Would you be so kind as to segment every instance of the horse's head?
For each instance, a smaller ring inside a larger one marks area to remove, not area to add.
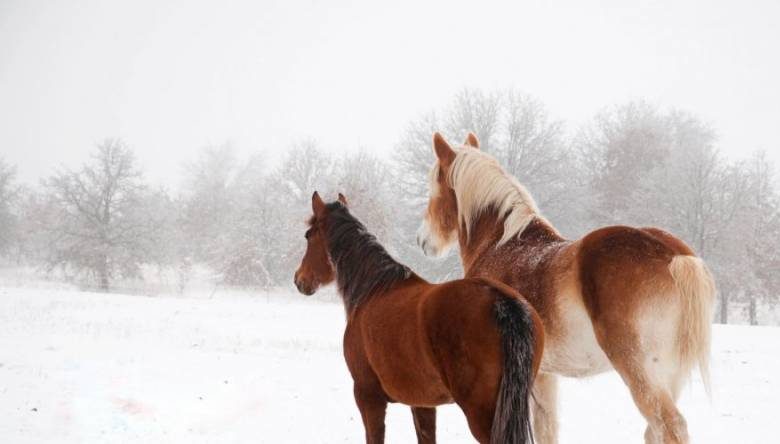
[[[456,240],[458,233],[458,206],[456,196],[449,179],[451,167],[457,154],[437,131],[433,138],[433,146],[437,159],[430,172],[429,193],[429,200],[423,221],[417,232],[417,242],[427,256],[439,256],[445,253]],[[469,133],[463,146],[478,150],[479,143],[474,133]]]
[[[307,247],[301,262],[294,276],[295,285],[303,295],[312,295],[322,286],[333,282],[335,278],[335,270],[328,253],[327,234],[328,208],[317,192],[315,191],[312,197],[312,208],[313,214],[309,220],[308,228],[305,234],[307,242]],[[338,200],[346,206],[346,198],[340,193]]]

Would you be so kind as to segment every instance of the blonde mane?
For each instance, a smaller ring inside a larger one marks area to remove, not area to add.
[[[469,236],[471,225],[483,211],[491,207],[495,208],[500,218],[504,217],[504,231],[497,247],[523,232],[530,222],[536,217],[542,218],[534,200],[528,191],[512,176],[504,171],[495,158],[480,150],[469,147],[463,147],[455,150],[457,154],[448,174],[447,181],[454,191],[457,200],[458,220],[465,225],[467,238]],[[438,170],[431,177],[437,177]]]

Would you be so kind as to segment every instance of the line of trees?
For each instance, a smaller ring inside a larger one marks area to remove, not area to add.
[[[173,270],[183,289],[195,265],[208,267],[220,284],[257,288],[288,286],[303,249],[303,223],[309,211],[310,193],[317,188],[326,195],[345,192],[355,212],[395,256],[432,280],[450,279],[462,274],[456,254],[436,262],[422,257],[413,238],[427,200],[428,172],[432,164],[431,135],[440,130],[455,141],[474,130],[484,147],[529,189],[543,212],[565,236],[576,237],[596,227],[609,224],[652,225],[666,229],[685,239],[712,267],[720,292],[718,320],[727,323],[736,302],[752,324],[759,323],[759,307],[776,303],[780,294],[780,195],[772,166],[763,152],[753,152],[738,160],[727,159],[718,151],[715,131],[695,116],[678,110],[666,111],[640,101],[607,108],[577,132],[569,132],[562,121],[552,118],[541,101],[514,91],[463,90],[445,109],[433,111],[410,122],[388,160],[364,151],[338,156],[321,151],[312,140],[292,145],[278,165],[267,165],[262,155],[240,160],[229,145],[206,147],[195,162],[186,165],[180,193],[173,195],[146,183],[131,149],[121,140],[104,140],[80,169],[57,171],[34,188],[18,186],[13,167],[0,160],[0,254],[11,262],[34,265],[47,272],[56,271],[71,280],[108,291],[116,280],[139,277],[145,265]]]

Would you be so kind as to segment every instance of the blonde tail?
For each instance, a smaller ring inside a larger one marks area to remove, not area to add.
[[[670,272],[683,300],[683,309],[679,331],[679,339],[681,364],[687,373],[697,363],[707,394],[711,396],[709,365],[711,338],[711,326],[716,289],[713,278],[703,261],[696,256],[678,255],[673,258],[669,266]]]

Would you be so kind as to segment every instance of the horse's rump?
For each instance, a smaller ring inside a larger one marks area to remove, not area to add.
[[[600,326],[610,331],[613,350],[620,350],[622,346],[614,344],[622,333],[626,336],[625,347],[637,346],[631,340],[632,335],[639,334],[646,339],[642,341],[649,363],[641,363],[648,368],[657,368],[650,363],[664,363],[656,378],[659,383],[666,384],[668,380],[679,380],[679,375],[687,375],[697,363],[700,367],[705,384],[708,385],[707,366],[710,343],[710,319],[714,293],[714,283],[702,260],[692,255],[689,247],[680,240],[662,230],[615,226],[597,230],[583,238],[578,255],[579,269],[583,298],[597,332]],[[642,353],[626,349],[624,353]]]

